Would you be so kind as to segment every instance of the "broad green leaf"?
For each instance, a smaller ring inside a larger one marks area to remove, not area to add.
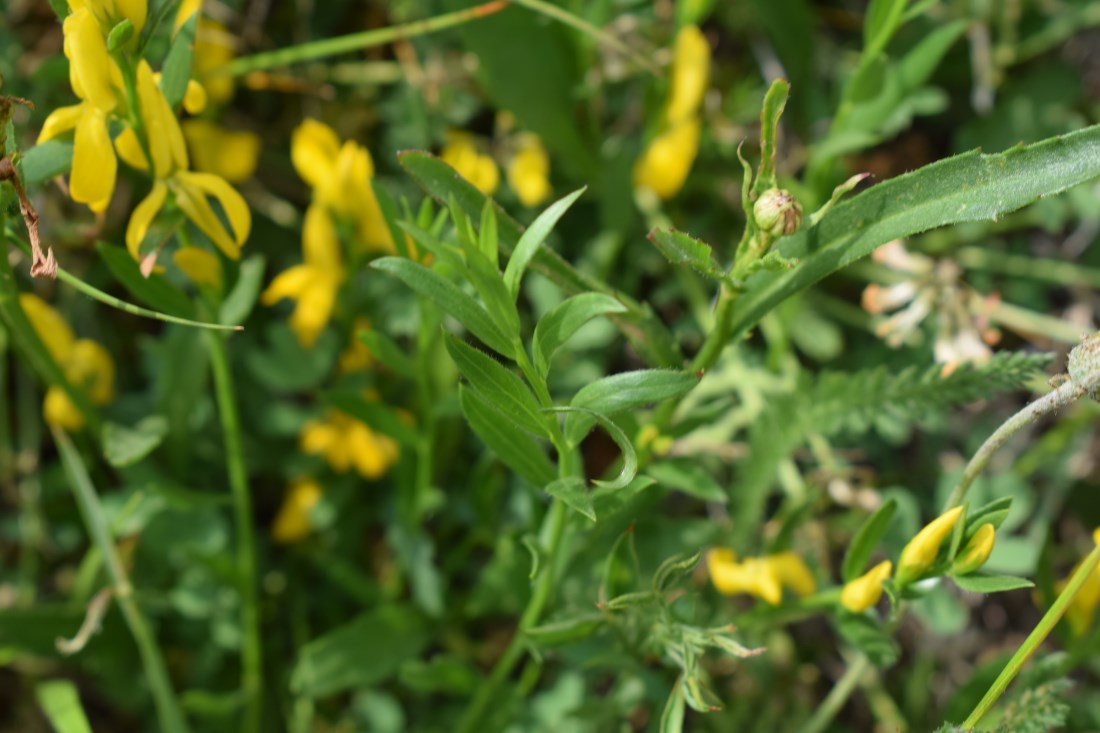
[[[54,139],[35,145],[23,153],[20,160],[22,171],[22,182],[25,188],[29,189],[57,176],[64,174],[70,170],[72,162],[73,142]]]
[[[352,622],[328,632],[302,647],[291,675],[290,685],[295,694],[310,698],[327,697],[345,690],[366,688],[390,678],[405,661],[417,657],[430,639],[429,629],[420,615],[413,607],[405,605],[386,605],[365,613]]]
[[[606,415],[637,409],[667,399],[681,397],[698,384],[699,378],[694,374],[689,372],[666,370],[640,370],[608,376],[586,385],[576,393],[569,404],[573,407]],[[592,415],[583,413],[569,414],[566,420],[566,437],[575,445],[593,425]]]
[[[188,318],[194,317],[194,308],[189,298],[181,291],[161,275],[152,272],[147,279],[141,272],[137,263],[125,248],[100,241],[96,246],[100,255],[116,279],[136,298],[156,310],[172,315]]]
[[[727,492],[722,489],[707,470],[699,464],[686,460],[663,460],[647,467],[646,472],[664,486],[681,491],[700,500],[725,503],[729,501]]]
[[[594,510],[592,500],[584,480],[574,477],[557,478],[546,486],[546,490],[550,495],[562,501],[572,509],[578,512],[594,522],[598,520]]]
[[[102,434],[104,458],[113,466],[120,467],[131,465],[141,460],[158,447],[168,432],[168,422],[162,415],[150,415],[131,427],[109,422],[104,424]]]
[[[509,467],[532,484],[541,488],[555,479],[555,468],[540,445],[526,433],[515,429],[508,423],[500,419],[498,412],[482,397],[472,389],[459,385],[459,402],[464,415],[479,438]]]
[[[888,499],[879,506],[877,510],[866,519],[852,539],[846,551],[842,567],[842,579],[846,582],[853,580],[863,574],[872,555],[884,536],[897,509],[897,503],[895,499]]]
[[[550,648],[560,646],[588,638],[606,624],[606,618],[602,612],[571,617],[565,620],[547,623],[527,629],[523,633],[532,642],[542,648]]]
[[[547,421],[534,394],[518,376],[490,356],[448,334],[445,338],[445,346],[459,370],[477,392],[504,417],[535,436],[549,437]]]
[[[394,257],[385,257],[371,263],[372,267],[389,273],[397,277],[416,292],[434,301],[445,314],[453,316],[476,337],[500,354],[510,357],[514,355],[512,342],[479,303],[453,283],[434,271],[420,264]]]
[[[1055,194],[1100,175],[1100,126],[1094,126],[1078,132],[992,155],[969,152],[940,161],[872,187],[837,206],[815,226],[780,240],[778,250],[782,256],[802,260],[798,267],[784,273],[759,272],[747,281],[747,291],[739,297],[732,322],[731,342],[735,341],[780,302],[839,269],[855,262],[886,242],[950,224],[999,218],[1044,196]]]
[[[51,680],[36,684],[35,695],[40,707],[54,729],[58,733],[92,733],[92,729],[85,714],[76,686],[70,680]]]
[[[544,377],[549,371],[550,363],[556,351],[582,326],[593,318],[602,315],[625,312],[625,306],[613,297],[599,293],[584,293],[569,298],[548,311],[537,323],[532,342],[534,365],[538,373]]]
[[[412,375],[416,373],[416,367],[414,362],[401,348],[396,342],[383,332],[373,329],[358,332],[357,337],[368,347],[373,357],[397,374]]]
[[[675,230],[654,229],[647,237],[672,264],[686,265],[703,275],[715,280],[721,279],[723,275],[722,268],[716,260],[709,245],[682,232]]]
[[[997,575],[978,572],[961,576],[952,576],[953,582],[962,590],[971,592],[987,594],[1019,589],[1034,587],[1034,583],[1024,578],[1004,575]]]
[[[245,323],[251,313],[258,299],[263,283],[265,260],[262,255],[252,255],[240,264],[238,278],[233,288],[224,299],[219,312],[220,323],[236,325]]]
[[[183,100],[191,74],[192,59],[198,13],[196,13],[176,32],[163,66],[160,86],[170,106],[174,109],[178,109]]]
[[[569,295],[588,292],[600,292],[618,298],[627,310],[616,323],[648,362],[660,366],[679,366],[683,361],[678,346],[670,333],[648,306],[626,296],[615,293],[610,287],[598,280],[580,272],[549,248],[539,248],[529,265],[531,269],[553,281]],[[459,177],[452,168],[431,154],[419,151],[409,151],[398,154],[398,161],[420,186],[438,202],[446,204],[452,195],[468,216],[478,216],[489,199],[469,183]],[[496,212],[500,250],[506,256],[511,253],[522,235],[522,227],[496,204],[491,204]]]
[[[540,214],[521,236],[509,259],[503,276],[505,286],[515,300],[518,295],[522,276],[528,265],[551,232],[558,221],[586,189],[581,188],[553,203]]]
[[[373,430],[386,435],[406,447],[411,448],[419,444],[418,435],[414,427],[403,421],[394,410],[385,404],[367,399],[360,392],[352,390],[333,390],[321,394],[322,401],[344,412],[358,420]]]

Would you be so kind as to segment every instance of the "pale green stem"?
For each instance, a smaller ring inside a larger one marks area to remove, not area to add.
[[[236,59],[212,73],[223,75],[240,76],[250,72],[282,67],[292,64],[375,47],[401,40],[429,34],[485,17],[506,8],[510,0],[493,0],[473,7],[437,16],[433,18],[320,40]]]
[[[861,653],[849,666],[840,680],[836,683],[808,721],[800,728],[800,733],[822,733],[841,710],[851,695],[860,683],[863,677],[870,668],[870,663],[867,656]]]
[[[993,683],[988,691],[962,725],[964,729],[970,730],[977,726],[981,719],[997,701],[1023,666],[1050,634],[1084,584],[1100,563],[1100,545],[1097,545],[1083,561],[1053,604],[1019,648]]]
[[[993,322],[1011,329],[1019,333],[1032,335],[1041,339],[1048,339],[1064,343],[1076,344],[1080,341],[1082,333],[1080,328],[1066,321],[1000,301],[989,313],[989,318]]]
[[[964,268],[991,272],[1050,282],[1063,286],[1081,286],[1100,289],[1100,270],[1084,266],[1077,262],[1032,257],[1028,256],[994,251],[981,247],[964,247],[954,253],[954,259]]]
[[[62,430],[54,429],[53,434],[63,465],[93,543],[104,559],[111,581],[113,594],[138,647],[147,681],[155,702],[160,729],[169,733],[185,733],[188,729],[173,692],[165,663],[147,622],[134,599],[132,586],[114,544],[101,504],[77,450],[67,435]]]
[[[240,730],[246,733],[259,733],[262,721],[262,645],[260,631],[257,566],[251,500],[243,452],[241,427],[234,387],[224,336],[207,331],[207,339],[225,447],[229,482],[233,501],[237,538],[237,563],[242,603],[242,626],[243,632],[241,686],[245,701],[244,720]]]

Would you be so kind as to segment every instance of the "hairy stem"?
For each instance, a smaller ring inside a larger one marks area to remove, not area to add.
[[[257,587],[258,583],[251,500],[243,452],[242,435],[234,385],[229,365],[225,337],[212,332],[206,332],[218,406],[224,437],[229,482],[233,503],[237,536],[237,567],[241,586],[243,639],[241,685],[245,701],[244,719],[241,729],[245,733],[259,733],[262,721],[262,646],[260,634],[260,619]]]

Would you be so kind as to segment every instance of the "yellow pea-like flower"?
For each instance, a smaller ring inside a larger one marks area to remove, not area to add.
[[[816,589],[816,583],[801,557],[790,551],[764,557],[751,557],[738,562],[735,552],[727,548],[714,548],[706,554],[706,563],[709,576],[716,589],[724,595],[748,594],[759,598],[772,605],[777,605],[781,602],[783,589],[788,588],[800,596],[811,595]]]
[[[68,0],[68,4],[73,13],[85,10],[94,16],[101,29],[101,33],[106,37],[114,26],[123,20],[129,20],[134,28],[133,37],[136,38],[141,32],[146,22],[149,4],[148,0]]]
[[[531,133],[524,133],[516,137],[516,151],[508,165],[507,172],[508,183],[523,205],[529,207],[537,206],[552,195],[552,187],[549,180],[550,163],[548,154],[538,137]]]
[[[988,559],[993,549],[995,541],[995,529],[991,523],[984,523],[978,529],[970,540],[956,556],[952,564],[952,572],[959,575],[963,575],[973,572],[981,567]]]
[[[883,582],[889,578],[892,568],[892,563],[888,560],[880,563],[861,576],[849,582],[843,587],[840,598],[840,604],[848,610],[854,613],[861,613],[874,606],[879,600],[883,592]]]
[[[635,165],[633,177],[635,187],[651,189],[658,197],[665,200],[670,199],[680,191],[685,182],[698,151],[701,129],[701,121],[696,117],[692,117],[678,123],[662,133],[651,142]]]
[[[345,473],[353,468],[364,478],[373,480],[381,477],[399,457],[399,446],[389,437],[377,433],[360,421],[340,411],[332,410],[321,420],[310,421],[303,427],[299,440],[302,451],[308,454],[322,456],[335,472]]]
[[[950,534],[964,509],[960,506],[949,510],[925,526],[904,548],[899,558],[897,576],[898,583],[903,585],[920,578],[934,562],[944,541]]]
[[[290,485],[280,508],[273,522],[271,532],[274,542],[289,544],[303,540],[312,532],[310,514],[320,501],[323,495],[323,490],[318,482],[310,478],[303,478],[295,481]]]
[[[459,174],[487,196],[492,195],[499,185],[500,175],[498,167],[491,156],[479,152],[472,135],[464,132],[453,131],[447,134],[447,141],[440,153],[440,158],[456,170]]]
[[[703,34],[697,26],[687,25],[678,32],[675,43],[673,64],[670,73],[670,87],[666,112],[666,120],[671,126],[695,115],[701,106],[709,80],[711,52],[710,46]]]
[[[231,183],[240,183],[250,178],[255,171],[261,147],[260,137],[251,131],[238,131],[228,130],[211,121],[203,119],[190,119],[182,122],[181,126],[194,170],[218,175]]]
[[[215,253],[193,246],[181,247],[173,254],[173,261],[196,285],[213,287],[216,291],[222,288],[222,276],[221,265]]]

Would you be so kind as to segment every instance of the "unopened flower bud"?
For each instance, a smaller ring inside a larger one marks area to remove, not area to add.
[[[753,217],[758,228],[775,237],[793,234],[799,229],[802,221],[802,208],[793,195],[786,190],[773,188],[762,193],[753,206]]]
[[[854,613],[861,613],[875,605],[879,600],[883,592],[883,583],[890,575],[892,568],[892,563],[888,560],[880,563],[863,575],[847,583],[841,593],[840,602],[843,607]]]
[[[898,564],[897,581],[900,586],[920,578],[933,564],[941,546],[950,533],[964,510],[959,506],[946,512],[925,526],[906,546],[901,553]]]
[[[958,575],[964,575],[975,571],[987,561],[993,549],[995,538],[995,530],[992,524],[986,523],[980,526],[970,540],[956,556],[952,564],[952,573]]]

